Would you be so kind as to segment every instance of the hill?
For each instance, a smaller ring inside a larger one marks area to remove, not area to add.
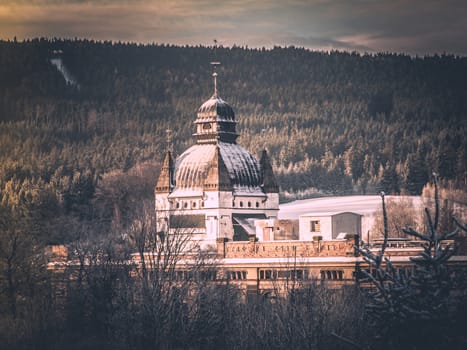
[[[192,134],[196,110],[212,93],[210,60],[222,61],[219,71],[219,93],[235,110],[241,135],[238,142],[257,155],[264,148],[268,148],[285,200],[324,193],[341,194],[371,194],[383,189],[388,193],[420,194],[432,171],[438,172],[444,183],[454,188],[465,189],[467,169],[466,115],[467,109],[467,57],[441,56],[413,57],[390,53],[371,55],[343,52],[315,52],[295,47],[266,49],[191,47],[53,39],[35,39],[22,42],[0,40],[0,184],[2,204],[10,207],[23,203],[40,218],[65,217],[124,223],[128,207],[139,199],[150,198],[165,144],[165,129],[172,130],[175,151],[179,153],[193,143]]]

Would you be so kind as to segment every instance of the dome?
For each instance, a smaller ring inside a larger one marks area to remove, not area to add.
[[[207,120],[214,121],[235,121],[235,116],[234,112],[232,108],[229,104],[219,97],[214,94],[210,99],[203,103],[199,109],[197,114],[198,118],[196,122],[203,122]]]
[[[235,192],[243,192],[263,194],[261,187],[261,170],[259,161],[247,151],[239,145],[231,143],[220,142],[216,144],[197,144],[191,147],[178,157],[175,167],[175,188],[172,196],[180,196],[184,193],[201,192],[204,190],[205,181],[218,147],[218,153],[224,165],[219,166],[220,172],[225,169],[230,180],[231,189]]]
[[[197,138],[197,143],[217,143],[217,141],[221,141],[231,143],[235,143],[238,136],[236,132],[236,126],[235,115],[232,107],[215,93],[210,99],[203,103],[198,110],[196,122],[196,133],[193,135]]]

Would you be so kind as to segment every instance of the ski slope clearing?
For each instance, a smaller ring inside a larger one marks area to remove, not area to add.
[[[380,195],[362,195],[358,196],[350,196],[328,197],[300,200],[280,205],[279,219],[289,219],[291,220],[298,219],[300,215],[309,214],[316,215],[343,212],[353,212],[358,213],[364,216],[373,216],[375,212],[376,212],[382,208],[382,201]],[[393,199],[402,199],[411,198],[414,206],[418,206],[422,205],[421,197],[417,196],[385,196],[386,200]]]

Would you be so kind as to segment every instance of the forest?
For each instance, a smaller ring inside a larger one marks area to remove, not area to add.
[[[417,57],[389,53],[363,54],[352,52],[314,52],[299,48],[252,49],[239,47],[187,47],[41,38],[19,42],[15,41],[0,41],[0,184],[2,204],[11,207],[26,200],[45,216],[57,217],[56,213],[81,218],[98,215],[108,221],[126,213],[122,199],[129,185],[110,188],[117,182],[136,182],[140,197],[151,197],[166,142],[166,130],[170,128],[175,153],[179,154],[193,143],[194,121],[197,109],[212,93],[211,60],[221,61],[218,77],[220,94],[235,110],[240,134],[239,143],[256,155],[267,148],[280,184],[282,201],[329,194],[373,194],[377,192],[419,194],[433,172],[437,172],[445,185],[451,188],[465,190],[467,179],[467,142],[465,138],[467,114],[467,58],[448,55]],[[59,72],[57,60],[65,67],[66,73]]]
[[[419,57],[388,53],[362,54],[351,52],[316,52],[294,47],[266,49],[252,49],[240,47],[183,47],[163,45],[38,38],[24,41],[0,41],[0,197],[2,205],[12,208],[22,203],[51,226],[62,225],[61,217],[66,217],[65,222],[88,220],[118,224],[124,223],[132,201],[151,198],[163,152],[166,148],[166,130],[170,128],[175,155],[193,144],[194,121],[197,109],[213,92],[211,60],[221,61],[218,82],[220,94],[235,110],[240,144],[258,156],[263,148],[268,150],[280,185],[282,201],[332,194],[374,194],[378,192],[419,194],[433,172],[437,172],[446,187],[464,191],[467,183],[467,142],[465,138],[467,122],[467,58],[447,55]],[[69,239],[48,226],[48,241],[62,242]]]
[[[211,61],[220,61],[218,84],[220,96],[235,109],[240,144],[257,156],[267,148],[280,185],[282,201],[315,196],[386,193],[420,194],[435,171],[438,175],[440,185],[464,201],[467,181],[467,58],[444,54],[421,57],[390,53],[317,52],[295,47],[264,48],[151,45],[77,39],[39,38],[25,41],[0,41],[0,316],[0,340],[14,348],[142,348],[289,348],[293,347],[345,349],[342,339],[359,339],[371,348],[375,343],[354,324],[373,327],[364,314],[365,302],[354,289],[331,292],[317,284],[272,305],[271,301],[255,300],[250,304],[240,303],[241,293],[227,284],[214,288],[198,279],[187,281],[180,290],[160,288],[171,280],[171,275],[140,275],[123,264],[131,252],[140,251],[138,244],[150,224],[140,215],[153,206],[153,190],[170,131],[175,156],[191,145],[197,108],[213,94]],[[68,294],[58,298],[45,267],[44,252],[50,244],[66,244],[81,266],[74,278],[61,281]],[[194,287],[198,292],[192,306],[182,302]],[[453,319],[465,322],[465,300]],[[458,327],[441,318],[449,331],[458,332]],[[293,320],[294,329],[284,329],[284,320]],[[462,338],[451,338],[465,345]]]

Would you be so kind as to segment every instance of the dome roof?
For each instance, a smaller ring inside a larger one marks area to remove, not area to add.
[[[218,147],[218,153],[227,171],[231,186],[234,192],[247,192],[251,194],[256,193],[263,195],[261,187],[261,170],[259,161],[247,151],[239,145],[231,143],[220,142],[217,144],[197,144],[191,147],[178,157],[175,167],[175,187],[172,196],[182,196],[183,193],[202,192],[204,189],[205,180],[213,159],[216,155],[216,148]]]
[[[231,106],[217,95],[213,95],[210,99],[203,103],[198,110],[198,117],[197,122],[202,122],[208,119],[214,121],[235,121],[235,115],[233,110]]]

